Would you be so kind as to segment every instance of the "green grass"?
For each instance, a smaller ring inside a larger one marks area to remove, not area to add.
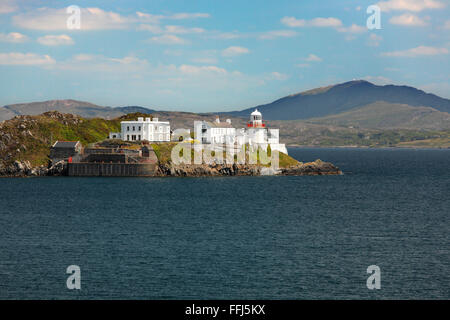
[[[151,144],[160,163],[163,164],[169,164],[171,161],[171,155],[172,149],[178,144],[175,142],[171,142],[169,143],[155,143]],[[279,152],[279,167],[283,168],[298,165],[299,163],[298,161],[286,154]],[[257,164],[263,166],[269,166],[272,164],[262,164],[260,159],[261,149],[257,153],[256,160]],[[191,148],[191,158],[192,164],[194,161],[194,148]],[[246,163],[249,163],[249,156],[246,152]],[[271,157],[271,152],[269,148],[268,153],[268,157]],[[226,152],[223,153],[223,159],[226,159]],[[211,156],[215,157],[215,152],[212,152]],[[237,156],[235,154],[234,158],[235,162],[237,160]],[[182,152],[180,152],[180,156],[182,156]],[[246,149],[248,152],[248,145]]]

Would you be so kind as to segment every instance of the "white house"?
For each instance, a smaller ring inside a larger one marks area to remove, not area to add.
[[[203,144],[215,144],[234,143],[236,134],[236,130],[231,124],[231,120],[227,119],[224,123],[220,121],[218,116],[214,122],[204,121],[194,121],[194,130],[196,139],[200,141]]]
[[[166,142],[170,141],[171,135],[170,126],[170,122],[163,122],[158,120],[158,118],[145,118],[139,117],[137,121],[121,121],[121,133],[115,133],[113,132],[109,134],[109,139],[121,139],[124,141],[138,141],[145,140],[153,142]]]

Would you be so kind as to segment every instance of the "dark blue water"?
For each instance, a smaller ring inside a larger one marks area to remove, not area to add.
[[[0,299],[56,298],[139,299],[351,299],[356,298],[369,299],[450,298],[450,150],[289,149],[290,154],[302,161],[321,159],[335,163],[345,172],[344,176],[185,178],[61,178],[0,179]],[[66,267],[73,264],[81,267],[81,290],[67,290],[66,285]],[[381,290],[367,290],[367,267],[374,264],[381,268]]]

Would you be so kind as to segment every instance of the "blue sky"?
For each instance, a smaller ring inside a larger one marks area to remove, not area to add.
[[[395,0],[373,1],[337,0],[309,1],[290,0],[238,1],[234,0],[106,1],[40,1],[0,0],[0,105],[56,99],[76,99],[109,106],[139,105],[158,109],[197,112],[237,110],[269,102],[287,95],[322,86],[358,79],[364,79],[379,84],[389,83],[411,85],[450,99],[450,0]],[[375,4],[381,8],[381,29],[368,30],[366,7]],[[68,29],[66,7],[76,4],[81,10],[79,29]]]

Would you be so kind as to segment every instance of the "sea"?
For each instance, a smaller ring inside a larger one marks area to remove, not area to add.
[[[450,149],[412,149],[302,148],[289,148],[290,155],[303,162],[321,159],[339,166],[345,174],[338,176],[294,176],[163,178],[74,178],[68,177],[0,178],[0,299],[313,299],[450,299]],[[80,289],[73,289],[74,277],[69,266],[78,266]]]

